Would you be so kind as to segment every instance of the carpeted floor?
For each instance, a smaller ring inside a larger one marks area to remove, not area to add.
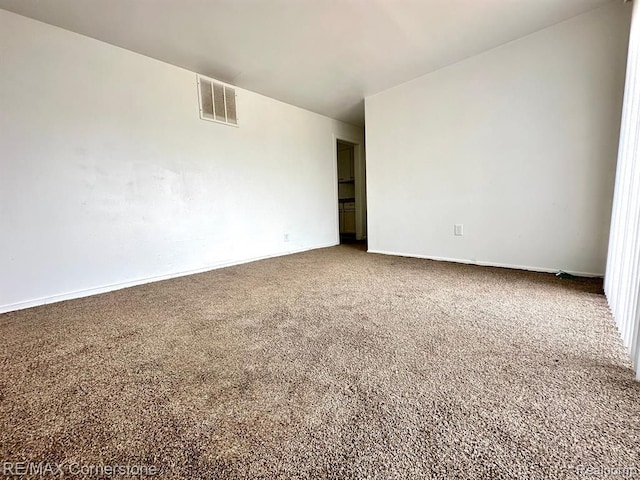
[[[263,261],[7,314],[0,315],[0,460],[115,465],[155,465],[161,470],[158,478],[271,479],[285,478],[378,479],[433,478],[574,478],[612,468],[637,467],[640,478],[640,390],[618,338],[598,280],[560,280],[551,275],[367,254],[355,246],[342,246]]]

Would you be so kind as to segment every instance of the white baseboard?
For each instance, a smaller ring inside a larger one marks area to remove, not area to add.
[[[196,269],[150,277],[76,291],[20,302],[4,305],[0,305],[0,314],[52,303],[80,298],[122,289],[163,280],[195,274],[266,259],[289,255],[317,249],[331,247],[339,243],[330,243],[321,245],[309,247],[257,257],[250,258],[236,261],[224,262]]]
[[[368,253],[414,258],[426,259],[430,260],[485,266],[522,270],[546,273],[557,273],[560,269],[556,268],[536,267],[499,263],[482,261],[474,261],[468,260],[434,256],[402,253],[368,249]],[[575,276],[586,277],[601,278],[605,275],[601,273],[580,272],[567,270],[561,270]]]

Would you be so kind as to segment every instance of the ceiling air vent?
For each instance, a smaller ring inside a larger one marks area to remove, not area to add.
[[[205,77],[198,76],[198,85],[200,116],[202,119],[230,125],[237,126],[236,95],[235,88]]]

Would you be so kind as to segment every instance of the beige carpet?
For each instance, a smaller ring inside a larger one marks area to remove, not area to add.
[[[352,246],[343,246],[258,262],[8,314],[0,315],[0,459],[108,465],[156,465],[162,478],[273,479],[279,478],[386,479],[425,478],[575,478],[586,472],[613,473],[608,468],[637,467],[640,478],[640,390],[618,338],[598,280],[560,280],[551,275],[374,255]]]

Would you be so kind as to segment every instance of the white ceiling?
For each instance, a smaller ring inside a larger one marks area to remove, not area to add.
[[[77,32],[325,115],[358,125],[364,124],[364,97],[383,90],[605,4],[613,0],[0,0],[1,8]]]

